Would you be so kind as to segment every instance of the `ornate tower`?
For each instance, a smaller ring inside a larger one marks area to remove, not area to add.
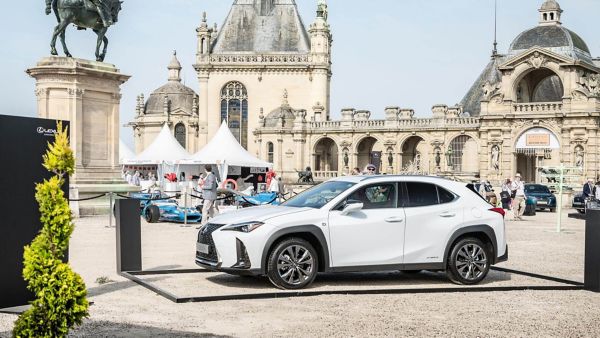
[[[540,14],[540,25],[561,25],[560,18],[563,11],[558,3],[554,0],[548,0],[544,2],[539,10]]]
[[[314,67],[313,76],[314,83],[312,97],[314,106],[312,110],[316,120],[320,120],[322,115],[324,120],[329,120],[330,108],[330,91],[331,69],[331,51],[332,37],[329,25],[327,21],[328,15],[328,9],[326,0],[319,0],[317,10],[317,15],[315,21],[310,27],[309,31],[311,44],[311,56]]]

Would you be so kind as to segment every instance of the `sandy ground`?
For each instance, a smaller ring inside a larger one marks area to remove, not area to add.
[[[386,336],[499,337],[600,337],[600,295],[584,291],[533,291],[433,294],[373,295],[343,295],[200,303],[176,304],[116,274],[115,229],[107,228],[108,220],[104,217],[79,219],[71,244],[71,263],[75,270],[82,275],[89,289],[89,299],[95,303],[90,307],[90,316],[81,327],[72,332],[72,337],[192,337],[215,336],[333,336],[337,337]],[[556,214],[540,213],[521,222],[506,222],[510,251],[510,260],[501,266],[579,281],[583,281],[584,221],[564,218],[564,233],[556,233]],[[144,269],[195,268],[193,258],[197,230],[172,224],[143,224]],[[266,279],[236,277],[220,274],[205,273],[176,276],[155,275],[142,277],[180,296],[194,296],[228,293],[275,292]],[[415,275],[396,273],[352,274],[319,276],[312,290],[378,288],[453,287],[442,274],[426,273]],[[483,286],[552,285],[556,283],[492,271]],[[0,337],[9,336],[16,315],[0,314]],[[100,285],[95,281],[100,277],[108,277],[112,282]]]

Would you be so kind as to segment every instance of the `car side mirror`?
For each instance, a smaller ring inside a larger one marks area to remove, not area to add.
[[[364,205],[363,203],[359,202],[357,203],[349,202],[343,209],[341,213],[341,215],[348,215],[352,213],[357,212],[363,209]]]

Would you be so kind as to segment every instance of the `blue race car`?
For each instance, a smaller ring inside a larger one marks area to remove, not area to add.
[[[148,201],[142,210],[142,215],[148,223],[164,222],[183,223],[186,221],[186,209],[187,211],[187,223],[200,223],[202,219],[201,213],[196,208],[184,208],[179,206],[176,200],[172,199],[168,199],[166,200]]]
[[[268,204],[273,205],[278,205],[281,203],[277,199],[277,193],[271,192],[264,192],[251,196],[240,194],[236,194],[236,201],[243,207],[248,207]]]

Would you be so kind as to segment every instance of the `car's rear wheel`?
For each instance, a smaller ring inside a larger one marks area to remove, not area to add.
[[[318,258],[317,253],[313,246],[306,240],[299,238],[290,238],[281,242],[274,247],[269,256],[267,270],[267,274],[270,281],[277,287],[283,289],[301,289],[311,284],[314,280],[318,271]]]
[[[470,285],[476,284],[485,278],[489,271],[490,267],[489,253],[484,243],[479,238],[465,238],[460,240],[453,246],[448,259],[448,263],[447,274],[450,280],[457,284]]]
[[[146,208],[145,213],[145,218],[148,223],[155,223],[159,221],[160,215],[160,211],[157,205],[151,205]]]

